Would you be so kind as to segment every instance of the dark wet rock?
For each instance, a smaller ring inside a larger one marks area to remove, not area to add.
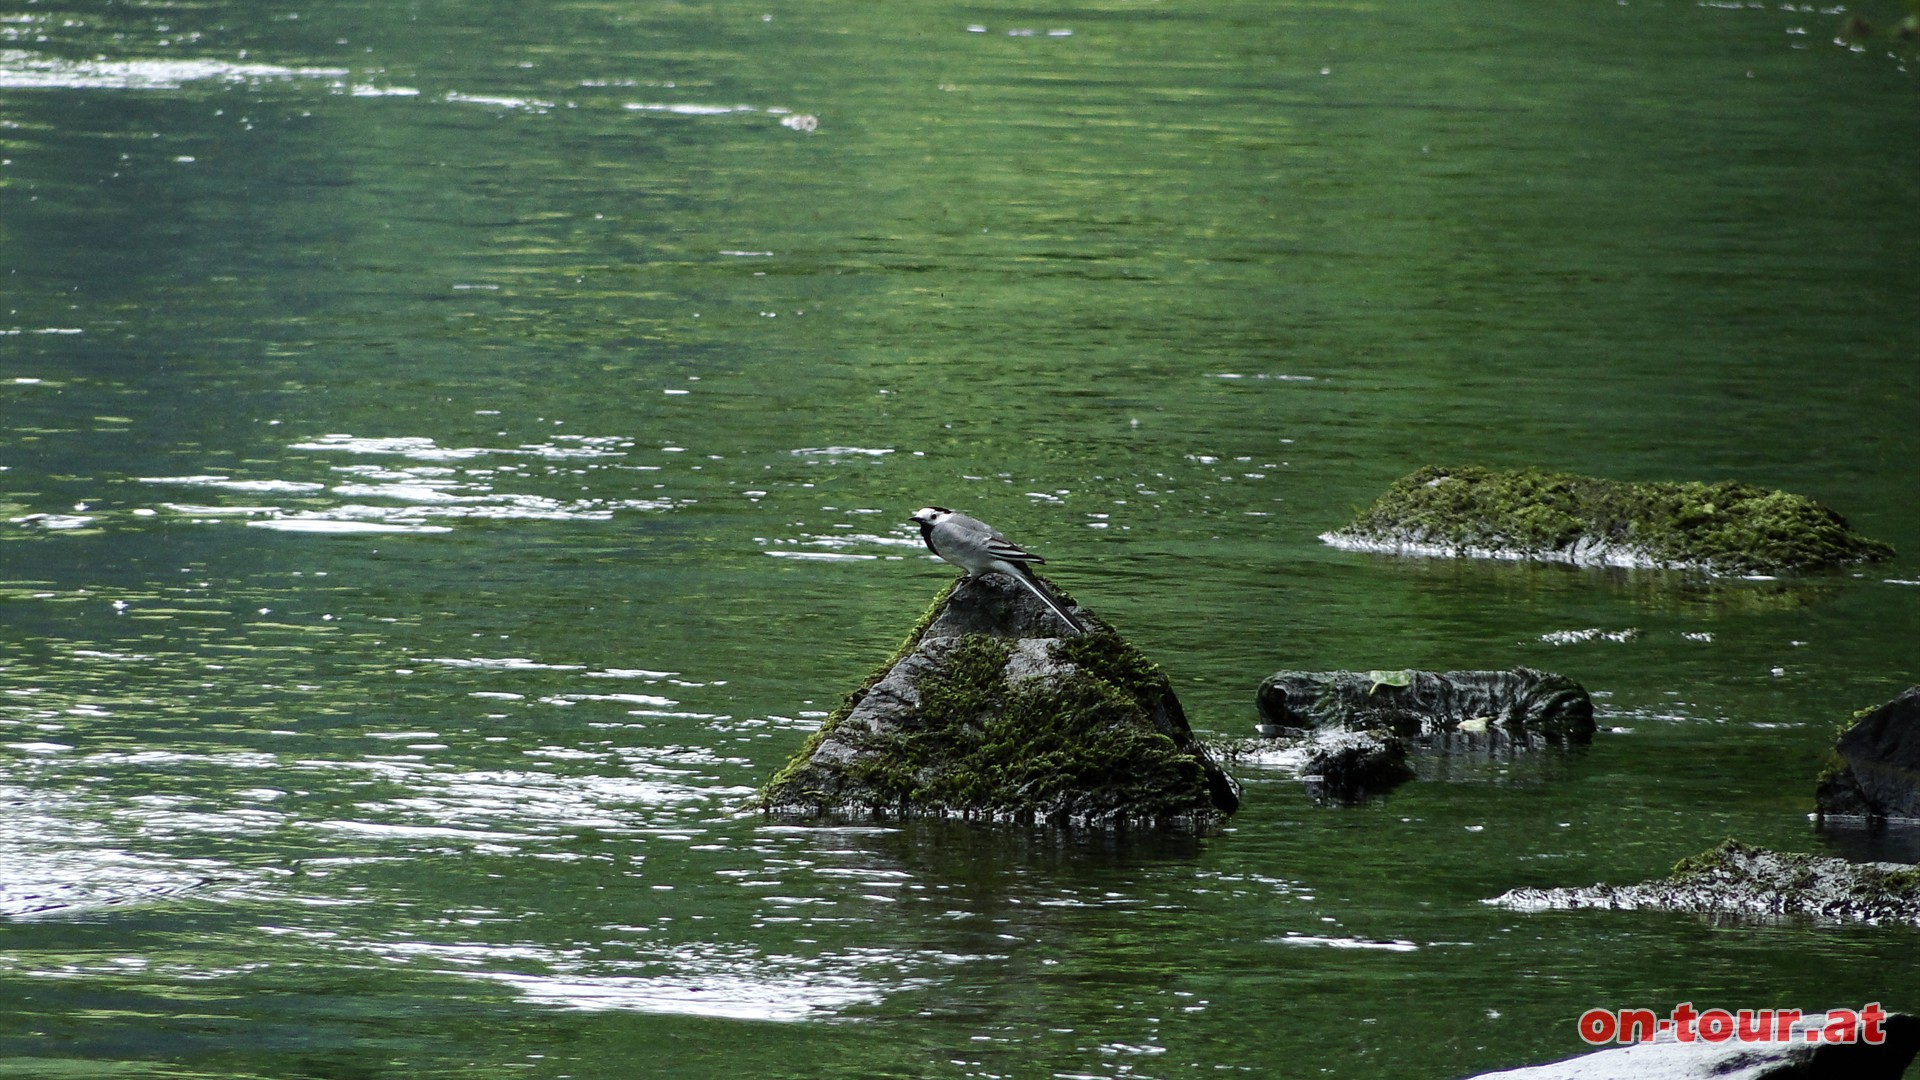
[[[1561,675],[1519,667],[1511,671],[1279,672],[1262,682],[1257,698],[1262,733],[1338,728],[1386,732],[1402,738],[1421,738],[1465,732],[1492,740],[1590,742],[1595,728],[1590,697],[1578,683]]]
[[[1328,729],[1314,732],[1292,731],[1253,737],[1206,740],[1208,752],[1230,770],[1275,769],[1298,776],[1314,801],[1329,804],[1352,805],[1373,801],[1416,776],[1408,741],[1386,732]]]
[[[1841,735],[1834,748],[1836,759],[1818,781],[1815,802],[1822,815],[1920,819],[1920,686],[1914,686],[1882,706],[1857,714],[1856,722]]]
[[[1816,810],[1821,817],[1883,819],[1887,816],[1869,797],[1850,766],[1836,756],[1835,761],[1817,778],[1815,789]]]
[[[1395,736],[1367,731],[1351,731],[1342,729],[1316,732],[1309,736],[1301,772],[1313,797],[1330,802],[1357,803],[1388,792],[1414,777],[1414,771],[1408,763],[1406,741]]]
[[[1718,915],[1767,918],[1796,916],[1831,921],[1920,925],[1920,868],[1894,863],[1853,863],[1839,858],[1756,849],[1729,839],[1717,848],[1681,861],[1667,879],[1624,886],[1598,884],[1584,888],[1516,889],[1485,902],[1526,911],[1594,909],[1619,910],[1661,910]]]
[[[1626,482],[1528,469],[1506,472],[1476,467],[1426,467],[1399,480],[1349,524],[1320,538],[1332,546],[1385,553],[1553,561],[1590,565],[1700,569],[1722,574],[1767,574],[1824,568],[1892,557],[1892,547],[1856,534],[1839,514],[1806,497],[1741,482]]]
[[[1076,605],[1072,610],[1091,632],[1060,638],[1060,621],[1020,585],[998,574],[959,582],[939,598],[896,655],[844,703],[759,795],[758,804],[769,813],[815,815],[842,811],[879,816],[954,816],[986,820],[1105,826],[1136,824],[1209,828],[1238,808],[1238,789],[1196,740],[1165,674],[1097,617]]]
[[[1434,750],[1478,756],[1497,755],[1542,745],[1586,744],[1595,730],[1591,702],[1583,687],[1563,676],[1521,668],[1510,671],[1424,671],[1322,672],[1280,671],[1264,681],[1258,691],[1259,732],[1300,756],[1300,770],[1316,799],[1353,804],[1390,791],[1416,774],[1408,759],[1410,750]]]
[[[1601,1050],[1553,1063],[1482,1074],[1471,1080],[1761,1080],[1899,1080],[1920,1047],[1920,1020],[1906,1014],[1888,1013],[1873,1026],[1881,1038],[1877,1044],[1864,1041],[1870,1030],[1852,1010],[1809,1014],[1793,1021],[1783,1040],[1741,1042],[1737,1035],[1722,1042],[1680,1041],[1678,1029],[1656,1035],[1653,1041]],[[1808,1031],[1853,1033],[1854,1042],[1808,1041]]]

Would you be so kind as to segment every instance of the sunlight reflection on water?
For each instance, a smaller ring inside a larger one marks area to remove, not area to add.
[[[871,958],[765,956],[741,946],[691,944],[671,950],[658,960],[629,966],[665,971],[649,975],[563,971],[542,975],[501,972],[475,972],[472,976],[506,983],[534,1003],[576,1010],[615,1010],[768,1021],[798,1021],[834,1014],[849,1006],[880,1001],[886,989],[857,974],[858,961]]]
[[[139,477],[138,483],[296,496],[304,503],[335,502],[335,506],[211,505],[163,502],[160,509],[202,522],[244,518],[246,525],[278,531],[338,535],[403,532],[440,534],[453,529],[444,520],[480,520],[609,521],[616,512],[672,510],[678,503],[674,498],[560,497],[498,490],[501,483],[518,475],[506,469],[465,463],[497,458],[595,462],[624,458],[634,443],[618,437],[558,436],[547,442],[508,447],[442,447],[432,439],[413,437],[367,438],[330,434],[314,441],[295,443],[288,449],[397,457],[429,463],[421,466],[332,465],[328,471],[355,478],[342,484],[279,479],[238,479],[226,474]],[[391,499],[396,505],[338,500]]]
[[[151,851],[131,851],[107,824],[89,818],[101,809],[40,787],[0,786],[0,919],[60,915],[175,896],[201,887],[214,878],[238,879],[230,866],[212,858],[179,858]]]
[[[61,89],[175,90],[190,82],[207,80],[231,83],[253,84],[265,81],[308,78],[339,79],[349,74],[345,68],[295,68],[268,64],[238,63],[207,59],[71,60],[50,57],[21,50],[0,50],[0,88]]]

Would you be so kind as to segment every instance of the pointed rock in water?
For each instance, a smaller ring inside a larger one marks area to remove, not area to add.
[[[1099,826],[1162,825],[1202,828],[1217,824],[1238,808],[1238,788],[1195,740],[1166,676],[1135,648],[1084,608],[1069,606],[1090,632],[1064,637],[1059,618],[1004,574],[961,580],[942,594],[893,659],[874,673],[761,791],[757,804],[767,812],[785,814],[947,815],[987,820]]]
[[[1838,760],[1819,780],[1816,795],[1817,808],[1822,815],[1920,819],[1920,686],[1913,686],[1886,704],[1862,713],[1836,743],[1834,750]]]

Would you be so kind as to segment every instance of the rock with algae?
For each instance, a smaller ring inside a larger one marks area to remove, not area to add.
[[[1920,819],[1920,686],[1911,687],[1889,702],[1856,714],[1855,721],[1836,741],[1833,761],[1817,781],[1816,804],[1821,815],[1859,816],[1871,819]]]
[[[1840,515],[1810,498],[1741,482],[1627,482],[1535,470],[1499,471],[1478,467],[1425,467],[1401,479],[1347,525],[1320,538],[1335,547],[1391,553],[1555,561],[1579,564],[1704,570],[1719,574],[1767,574],[1818,569],[1892,557],[1892,547],[1857,534]]]
[[[1748,918],[1807,917],[1824,921],[1920,925],[1920,868],[1896,863],[1853,863],[1840,858],[1796,853],[1778,853],[1728,840],[1716,848],[1677,863],[1668,879],[1622,886],[1598,884],[1585,888],[1516,889],[1485,902],[1518,910],[1571,910],[1575,909],[1662,910]]]
[[[1283,670],[1263,680],[1256,697],[1263,734],[1336,728],[1382,731],[1404,739],[1463,732],[1484,734],[1490,739],[1526,743],[1537,740],[1589,743],[1595,730],[1591,700],[1584,688],[1568,677],[1522,667],[1507,671],[1428,671],[1316,672]]]
[[[1590,697],[1580,685],[1560,675],[1519,668],[1509,671],[1280,671],[1264,680],[1258,690],[1259,734],[1301,755],[1301,772],[1314,796],[1323,802],[1360,803],[1386,793],[1416,776],[1408,760],[1409,749],[1440,749],[1488,754],[1516,748],[1590,743],[1595,728]]]
[[[786,815],[954,816],[983,820],[1071,825],[1212,827],[1238,808],[1238,789],[1195,739],[1165,674],[1108,626],[1076,605],[1073,611],[1091,631],[1062,637],[1059,619],[1010,578],[991,575],[959,581],[938,599],[892,660],[877,670],[763,788],[757,800],[761,810]]]
[[[1406,741],[1397,737],[1372,731],[1336,729],[1317,733],[1305,744],[1301,770],[1314,797],[1323,802],[1346,804],[1362,803],[1374,796],[1383,795],[1414,777],[1414,771],[1408,763]]]

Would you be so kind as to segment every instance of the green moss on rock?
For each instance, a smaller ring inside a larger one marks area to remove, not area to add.
[[[1798,571],[1889,558],[1893,548],[1855,533],[1839,514],[1806,497],[1736,481],[1634,483],[1536,470],[1498,471],[1476,467],[1425,467],[1401,479],[1345,527],[1322,538],[1340,547],[1461,555],[1545,559],[1573,562],[1703,569],[1732,574]]]
[[[1847,863],[1829,856],[1774,852],[1729,838],[1716,847],[1676,862],[1669,880],[1673,886],[1738,886],[1806,893],[1827,884],[1829,889],[1858,901],[1920,912],[1920,867],[1880,863]]]
[[[1882,863],[1852,863],[1840,858],[1802,853],[1774,852],[1729,839],[1711,850],[1680,860],[1666,879],[1630,885],[1551,889],[1515,889],[1489,902],[1522,910],[1664,910],[1750,918],[1810,917],[1821,920],[1920,925],[1920,868]]]
[[[1818,813],[1842,817],[1857,816],[1873,819],[1920,819],[1920,686],[1912,686],[1888,702],[1856,712],[1838,731],[1814,790]]]
[[[763,787],[757,803],[764,806],[768,792],[789,790],[807,763],[823,742],[865,698],[875,685],[918,646],[926,631],[944,609],[960,580],[956,579],[942,590],[923,613],[890,658],[871,673],[858,689],[847,694],[789,761]]]
[[[1058,679],[1039,677],[1009,682],[1005,669],[1014,647],[1006,640],[971,634],[958,640],[941,666],[923,673],[914,681],[922,702],[918,725],[893,737],[890,753],[867,758],[855,769],[867,782],[895,794],[902,805],[988,815],[1034,813],[1063,803],[1086,804],[1100,799],[1078,793],[1106,792],[1107,809],[1153,805],[1156,790],[1205,790],[1198,760],[1155,729],[1148,714],[1134,695],[1085,667]],[[1062,660],[1061,653],[1119,655],[1135,652],[1115,635],[1103,634],[1097,646],[1078,638],[1074,649],[1050,646],[1051,659]],[[1114,667],[1133,667],[1123,659]]]
[[[935,605],[894,659],[881,667],[761,791],[760,808],[785,814],[841,811],[1093,824],[1188,822],[1205,825],[1224,817],[1238,802],[1231,783],[1194,740],[1164,673],[1128,642],[1095,620],[1093,633],[1065,638],[1034,638],[970,632],[932,637],[927,631],[954,600],[964,605],[1018,603],[1021,593],[995,593],[993,585],[974,581]],[[971,611],[943,625],[980,623]]]

